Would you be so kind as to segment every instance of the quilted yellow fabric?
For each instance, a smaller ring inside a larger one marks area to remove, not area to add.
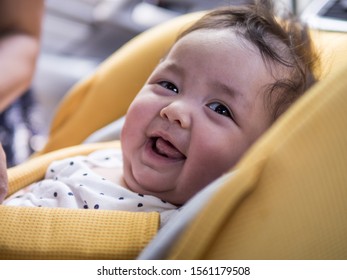
[[[236,168],[237,172],[231,180],[223,185],[219,192],[211,198],[208,204],[174,247],[169,257],[173,259],[347,259],[347,128],[347,57],[340,57],[339,66],[334,65],[334,69],[281,118],[266,135],[264,135],[241,161]]]
[[[154,236],[158,228],[158,213],[135,213],[131,212],[82,210],[55,208],[9,207],[0,206],[0,219],[1,223],[0,232],[0,259],[124,259],[134,259]]]

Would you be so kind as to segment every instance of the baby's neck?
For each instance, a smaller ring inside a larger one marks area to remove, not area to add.
[[[123,170],[120,168],[111,168],[95,167],[91,167],[95,173],[96,173],[106,179],[114,183],[122,186],[126,188],[128,188],[124,180],[123,175]]]

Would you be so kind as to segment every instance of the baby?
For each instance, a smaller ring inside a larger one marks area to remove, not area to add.
[[[157,211],[162,213],[162,223],[166,221],[169,214],[185,203],[199,191],[234,166],[245,152],[299,96],[303,94],[314,82],[313,69],[314,56],[306,30],[293,19],[281,22],[275,19],[270,4],[263,4],[220,8],[210,12],[181,34],[168,53],[154,70],[128,109],[121,135],[121,149],[97,151],[88,156],[80,156],[52,163],[48,169],[44,180],[30,186],[21,196],[17,195],[7,200],[6,205],[16,205],[104,209],[135,211]]]

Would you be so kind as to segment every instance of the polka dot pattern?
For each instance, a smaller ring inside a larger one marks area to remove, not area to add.
[[[98,210],[145,211],[164,213],[170,213],[177,210],[177,207],[156,197],[133,192],[116,182],[122,182],[121,178],[123,170],[122,163],[122,156],[120,150],[101,150],[93,153],[87,156],[79,156],[58,161],[52,163],[47,170],[44,180],[31,185],[21,194],[16,193],[12,198],[7,201],[7,205],[19,205],[42,207],[59,207],[81,209],[92,211]],[[115,177],[110,179],[109,175],[103,174],[96,172],[101,169]]]
[[[115,183],[117,178],[110,180],[108,176],[100,174],[96,171],[101,169],[108,172],[107,174],[119,174],[119,180],[122,173],[122,158],[120,150],[101,150],[93,153],[87,156],[80,156],[57,161],[52,163],[47,170],[45,179],[28,187],[25,194],[13,196],[8,205],[21,205],[41,207],[54,207],[75,208],[93,210],[101,210],[142,211],[155,211],[159,212],[175,210],[178,208],[167,202],[153,196],[140,193],[135,193],[121,185]]]

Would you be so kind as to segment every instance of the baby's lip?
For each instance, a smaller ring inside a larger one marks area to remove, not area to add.
[[[169,133],[165,130],[159,129],[157,129],[148,134],[148,138],[150,139],[152,146],[152,150],[159,155],[163,156],[164,157],[173,159],[178,160],[185,160],[187,157],[182,148],[182,143],[178,141],[179,140],[175,137],[175,134]]]
[[[154,136],[150,138],[152,142],[152,147],[153,151],[159,155],[169,159],[176,160],[184,160],[187,158],[186,157],[171,141],[167,140],[161,136]]]

